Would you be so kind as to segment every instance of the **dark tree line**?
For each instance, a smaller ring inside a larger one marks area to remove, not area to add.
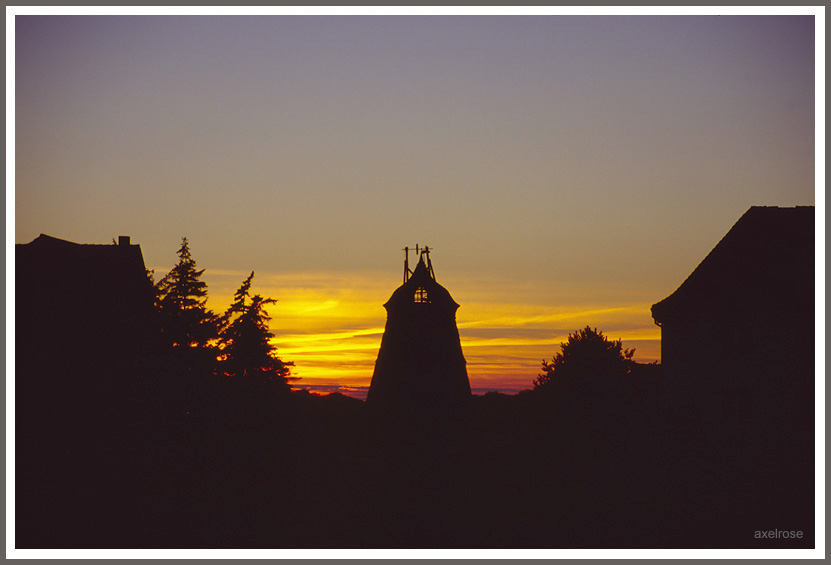
[[[267,327],[270,317],[265,308],[269,304],[276,303],[276,299],[250,294],[254,271],[244,280],[234,296],[234,301],[222,315],[216,314],[207,307],[207,284],[201,279],[205,269],[199,270],[189,248],[189,242],[185,236],[178,251],[179,261],[157,284],[153,280],[153,273],[148,273],[155,291],[155,301],[161,333],[173,371],[193,377],[210,375],[224,377],[246,384],[265,384],[287,390],[293,364],[280,359],[273,344],[269,340],[274,337]]]

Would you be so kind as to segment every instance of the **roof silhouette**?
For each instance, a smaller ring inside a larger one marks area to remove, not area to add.
[[[135,244],[131,244],[129,236],[120,236],[118,244],[80,244],[61,239],[44,234],[41,234],[29,244],[16,244],[16,258],[21,267],[25,269],[34,268],[39,264],[42,268],[47,268],[51,264],[73,261],[76,268],[86,267],[101,270],[111,276],[122,272],[122,270],[144,273],[145,268],[140,246]]]
[[[652,306],[652,316],[658,324],[684,310],[701,307],[730,310],[742,306],[758,308],[787,308],[806,299],[813,301],[813,292],[805,293],[807,282],[813,285],[814,271],[814,206],[788,208],[770,207],[751,207],[739,220],[680,286],[668,297]]]

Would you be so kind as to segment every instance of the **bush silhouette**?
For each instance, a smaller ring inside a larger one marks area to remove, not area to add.
[[[611,341],[600,331],[587,326],[585,328],[569,334],[566,342],[561,344],[561,350],[555,354],[551,361],[542,361],[542,373],[533,381],[534,390],[548,390],[560,386],[587,386],[617,383],[630,372],[633,365],[634,349],[623,349],[621,340]]]

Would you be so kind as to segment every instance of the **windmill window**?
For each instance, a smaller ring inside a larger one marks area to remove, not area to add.
[[[429,297],[427,291],[424,287],[418,287],[415,292],[414,297],[414,303],[430,303]]]

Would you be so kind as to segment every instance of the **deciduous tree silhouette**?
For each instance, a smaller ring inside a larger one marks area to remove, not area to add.
[[[579,384],[579,381],[591,381],[599,379],[611,379],[623,377],[629,373],[633,364],[634,349],[623,349],[621,340],[611,341],[602,332],[588,326],[583,329],[570,333],[565,343],[561,343],[561,351],[557,352],[551,361],[542,361],[542,372],[533,382],[534,390],[547,389],[558,384]]]
[[[272,383],[286,388],[293,362],[284,362],[277,356],[275,347],[268,340],[275,336],[267,329],[270,318],[264,307],[277,301],[272,298],[264,298],[258,294],[250,296],[251,282],[254,276],[253,270],[235,293],[233,303],[221,318],[220,349],[218,372],[222,375],[253,384]]]

